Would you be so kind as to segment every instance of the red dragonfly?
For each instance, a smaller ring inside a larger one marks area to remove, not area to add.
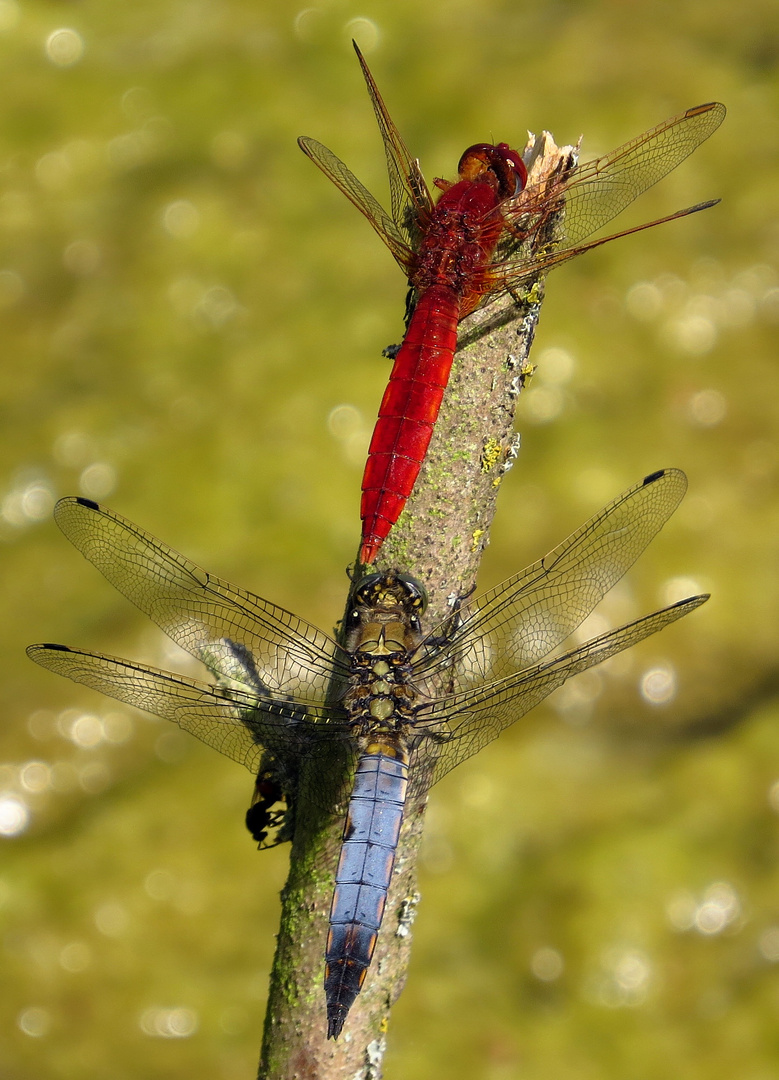
[[[646,224],[586,244],[582,241],[615,217],[639,195],[671,171],[717,129],[727,112],[720,102],[699,105],[656,126],[608,154],[530,186],[524,157],[505,143],[472,145],[460,157],[457,182],[434,179],[441,195],[435,204],[417,161],[410,154],[389,115],[366,62],[354,44],[384,141],[391,196],[390,215],[335,154],[315,140],[303,136],[297,141],[304,152],[366,217],[406,274],[415,303],[379,411],[362,482],[360,562],[365,565],[372,563],[409,497],[427,451],[448,379],[456,346],[458,322],[498,293],[519,289],[533,277],[610,240],[705,209],[719,200],[699,204]]]

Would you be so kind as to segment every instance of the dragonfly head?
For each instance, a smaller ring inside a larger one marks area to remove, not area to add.
[[[513,150],[505,142],[494,145],[485,143],[472,145],[463,154],[458,165],[459,180],[475,180],[489,171],[496,177],[500,199],[515,197],[524,189],[527,181],[527,170],[519,153]]]
[[[347,618],[346,645],[349,652],[376,655],[390,655],[411,650],[417,643],[421,635],[420,618],[427,604],[427,595],[422,585],[410,576],[391,571],[367,575],[355,585]]]

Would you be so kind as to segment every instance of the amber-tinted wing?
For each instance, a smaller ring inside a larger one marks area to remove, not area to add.
[[[421,777],[416,789],[438,781],[450,770],[476,753],[573,675],[583,672],[641,641],[700,606],[709,597],[702,595],[689,598],[589,641],[584,645],[553,660],[533,665],[509,677],[431,702],[418,710],[414,732],[417,740],[413,759]]]
[[[344,163],[324,145],[313,139],[306,137],[299,137],[298,144],[303,151],[325,174],[367,219],[382,240],[390,250],[403,271],[408,275],[413,256],[408,235],[393,219]]]
[[[433,201],[417,159],[412,157],[390,116],[373,77],[357,45],[352,42],[360,64],[383,141],[390,189],[392,216],[410,235],[412,248],[416,248],[418,240],[417,230],[424,232],[433,205]]]
[[[239,689],[205,685],[191,679],[113,657],[52,644],[38,644],[28,647],[27,653],[33,661],[50,670],[124,703],[173,722],[205,743],[256,773],[263,750],[268,749],[285,759],[303,759],[307,752],[328,739],[345,739],[348,735],[342,712],[336,709],[297,706],[293,703],[256,695]]]
[[[631,566],[678,507],[688,484],[682,471],[669,469],[650,474],[603,509],[544,557],[475,600],[464,620],[442,648],[433,648],[414,664],[414,680],[456,692],[478,684],[509,677],[542,659],[563,642],[584,620]],[[447,635],[443,626],[430,635],[436,644]]]
[[[297,142],[303,151],[368,220],[379,236],[388,247],[403,270],[408,275],[422,234],[426,228],[433,203],[432,198],[417,161],[411,156],[389,114],[362,55],[355,44],[355,49],[364,75],[384,144],[391,200],[391,214],[387,213],[381,205],[340,159],[321,143],[308,137],[300,137]]]
[[[260,689],[316,705],[324,700],[333,675],[348,676],[348,658],[331,638],[303,620],[257,596],[210,574],[129,521],[89,500],[68,498],[58,501],[54,517],[66,536],[112,585],[154,621],[174,641],[208,666],[218,677],[256,692]]]
[[[501,208],[509,230],[503,240],[492,268],[496,287],[502,279],[502,288],[517,285],[531,273],[545,270],[611,238],[606,238],[582,247],[581,242],[612,220],[641,194],[673,170],[719,127],[727,113],[724,104],[713,102],[694,107],[665,121],[608,154],[575,167],[567,176],[527,188],[509,203],[504,203]],[[544,229],[552,213],[560,211],[551,238],[544,234],[543,251],[535,250],[534,240]],[[708,203],[670,216],[675,217],[712,204]]]

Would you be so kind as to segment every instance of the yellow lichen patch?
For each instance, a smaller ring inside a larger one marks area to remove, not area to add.
[[[475,529],[472,535],[472,545],[471,550],[476,551],[480,545],[481,540],[485,533],[485,529]]]
[[[502,455],[501,444],[497,439],[490,437],[486,441],[482,451],[480,462],[481,472],[486,473],[490,471],[496,466]]]

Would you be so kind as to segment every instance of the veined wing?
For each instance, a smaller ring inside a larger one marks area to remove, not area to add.
[[[331,638],[303,620],[249,592],[213,576],[131,522],[87,499],[68,498],[58,501],[54,517],[65,535],[113,586],[153,620],[172,639],[222,677],[257,690],[258,682],[276,694],[289,694],[317,705],[325,697],[333,672],[345,678],[349,673],[345,655]]]
[[[297,142],[301,149],[367,219],[381,239],[388,247],[406,275],[409,276],[421,235],[424,231],[433,208],[433,201],[417,160],[412,157],[388,112],[371,74],[357,45],[353,43],[366,83],[384,144],[391,200],[391,216],[344,163],[324,145],[308,137],[300,137]]]
[[[308,137],[298,137],[298,144],[301,149],[366,218],[384,243],[390,250],[403,271],[408,276],[413,258],[411,247],[405,233],[368,190],[354,175],[348,167],[331,151],[318,141]]]
[[[573,675],[580,673],[634,645],[697,608],[709,598],[706,594],[692,597],[593,639],[578,648],[550,661],[534,665],[509,677],[434,701],[419,708],[414,729],[419,738],[415,753],[423,783],[435,783],[454,767],[476,753]]]
[[[418,228],[424,230],[433,207],[433,201],[417,159],[413,158],[390,116],[373,77],[356,43],[352,41],[365,80],[384,145],[390,190],[392,214],[394,220],[410,234],[412,248],[416,248]]]
[[[447,678],[452,690],[510,676],[536,662],[560,645],[583,621],[636,560],[680,504],[688,483],[682,471],[670,468],[651,474],[613,501],[547,555],[475,600],[473,610],[440,650],[432,650],[414,665],[414,679]],[[436,641],[447,635],[443,626],[431,635]]]
[[[529,186],[509,204],[500,207],[511,234],[506,236],[493,267],[496,277],[525,277],[533,268],[544,269],[579,253],[578,244],[613,219],[641,194],[673,170],[719,127],[726,114],[726,107],[717,101],[694,107],[658,125],[608,154],[575,167],[566,177]],[[520,257],[512,262],[511,250],[517,243],[532,240],[552,213],[564,210],[555,223],[553,251],[546,257],[528,253],[526,247]],[[678,213],[686,214],[699,207]]]
[[[39,665],[119,701],[173,722],[205,743],[257,773],[262,752],[267,749],[282,756],[298,758],[314,746],[314,739],[343,738],[347,732],[339,710],[300,705],[225,687],[206,685],[188,678],[110,656],[49,644],[36,644],[27,649],[28,656]]]

